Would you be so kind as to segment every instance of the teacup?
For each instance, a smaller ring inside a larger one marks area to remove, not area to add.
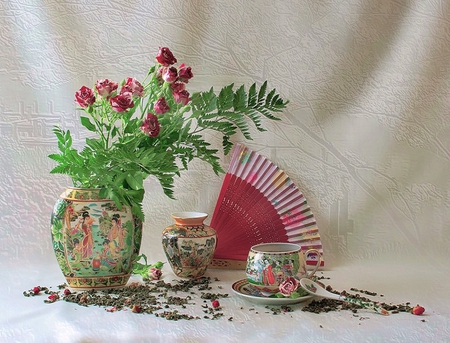
[[[315,249],[310,249],[303,253],[300,245],[291,243],[277,242],[272,243],[263,243],[252,246],[247,257],[246,272],[246,276],[249,284],[261,292],[272,293],[277,293],[279,289],[279,285],[288,277],[294,277],[298,279],[304,277],[311,278],[319,268],[322,260],[322,257],[319,251]],[[317,262],[313,270],[308,273],[306,267],[306,257],[311,253],[317,255]]]

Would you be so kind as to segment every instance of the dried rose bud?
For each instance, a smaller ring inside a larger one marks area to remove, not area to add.
[[[141,308],[137,305],[133,305],[131,309],[133,313],[139,313],[141,312]]]
[[[149,273],[148,272],[149,278],[151,278],[153,280],[160,280],[160,279],[162,275],[162,271],[160,269],[156,268],[150,268]]]
[[[421,305],[416,305],[412,310],[412,314],[417,315],[421,315],[423,314],[425,310],[424,307],[420,306]]]
[[[38,295],[40,293],[41,289],[39,286],[37,286],[32,289],[34,290],[32,290],[35,295]]]
[[[216,309],[220,307],[220,304],[218,300],[214,300],[213,302],[212,300],[212,306],[215,310]]]
[[[59,299],[59,295],[55,293],[54,293],[48,296],[48,300],[49,298],[48,302],[52,302],[52,303]]]
[[[65,290],[64,288],[64,295],[68,296],[68,295],[72,294],[71,293],[70,289],[66,288]]]

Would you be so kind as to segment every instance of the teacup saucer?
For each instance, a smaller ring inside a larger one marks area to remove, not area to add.
[[[259,291],[254,288],[248,283],[247,279],[243,279],[235,282],[232,286],[232,290],[238,295],[242,297],[250,300],[257,303],[269,305],[285,305],[301,303],[314,297],[311,295],[302,296],[294,299],[292,298],[281,298],[268,296],[263,294]]]

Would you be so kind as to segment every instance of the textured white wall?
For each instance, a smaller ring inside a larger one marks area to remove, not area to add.
[[[98,1],[1,0],[0,7],[0,210],[1,217],[0,248],[2,263],[54,263],[49,230],[50,214],[55,200],[69,182],[65,177],[48,175],[53,163],[45,156],[56,151],[56,142],[51,131],[53,124],[61,123],[81,141],[86,135],[80,127],[73,97],[80,85],[91,85],[99,78],[121,79],[127,76],[142,78],[160,46],[169,46],[179,60],[193,67],[194,78],[190,90],[205,90],[232,82],[249,84],[266,80],[291,102],[280,123],[265,122],[269,132],[255,134],[255,139],[247,145],[270,158],[288,174],[304,193],[316,216],[328,265],[364,258],[407,258],[415,254],[445,253],[450,241],[450,118],[449,114],[450,2],[435,0],[332,0],[322,1],[274,0]],[[166,199],[156,181],[147,180],[145,210],[147,218],[142,251],[152,258],[161,258],[160,231],[171,222],[170,213],[176,210],[199,210],[212,213],[222,180],[201,163],[196,163],[177,180],[176,201]],[[230,157],[223,157],[225,169]],[[242,137],[236,136],[234,142],[243,142]],[[219,148],[221,141],[211,138]]]

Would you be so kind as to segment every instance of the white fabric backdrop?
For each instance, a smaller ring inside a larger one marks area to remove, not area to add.
[[[322,1],[274,0],[96,1],[1,0],[0,9],[0,210],[1,217],[0,246],[2,271],[12,267],[36,270],[41,274],[57,268],[51,245],[49,228],[50,214],[55,200],[69,182],[66,178],[48,174],[54,163],[46,156],[56,151],[56,141],[51,131],[53,125],[60,123],[71,130],[80,144],[86,132],[80,127],[73,94],[82,85],[91,85],[99,78],[121,79],[127,76],[142,78],[160,46],[169,46],[177,58],[193,68],[194,78],[190,84],[190,90],[205,90],[232,82],[249,84],[266,80],[290,101],[281,122],[265,122],[268,132],[254,134],[254,141],[245,143],[278,164],[304,193],[318,221],[327,269],[368,260],[398,263],[412,259],[433,265],[436,258],[446,268],[450,238],[450,118],[449,114],[450,84],[450,2],[437,0],[332,0]],[[202,163],[195,163],[177,181],[175,193],[177,201],[167,199],[154,179],[146,183],[145,213],[146,219],[142,250],[152,260],[163,259],[159,233],[171,222],[170,213],[177,210],[194,210],[212,213],[222,180]],[[235,136],[234,142],[244,142],[241,136]],[[229,157],[222,157],[225,170]],[[221,142],[211,137],[218,148]]]

